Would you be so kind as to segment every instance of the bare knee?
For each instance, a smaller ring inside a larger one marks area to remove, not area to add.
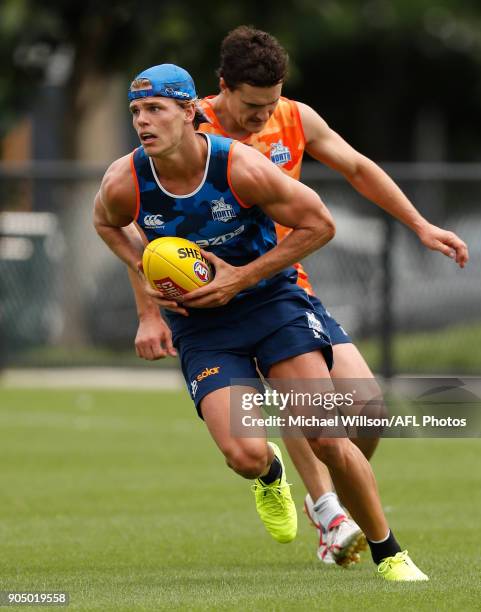
[[[259,445],[252,447],[244,447],[240,445],[235,445],[223,451],[226,459],[227,465],[237,473],[247,479],[253,479],[258,477],[265,472],[268,462],[268,452],[267,445]]]
[[[351,435],[351,440],[361,451],[369,461],[376,450],[380,437],[384,430],[381,420],[387,417],[387,410],[381,394],[379,396],[368,401],[362,408],[360,414],[375,423],[377,422],[381,424],[367,427],[357,427],[354,435]]]
[[[371,459],[379,443],[380,438],[351,438],[351,442],[353,442],[361,451],[366,459],[369,460]]]
[[[313,451],[318,458],[330,468],[336,469],[345,467],[349,455],[353,444],[348,440],[344,438],[334,438],[330,439],[324,438],[316,438],[314,439],[309,439],[308,441]]]

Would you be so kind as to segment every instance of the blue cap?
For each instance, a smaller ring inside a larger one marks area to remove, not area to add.
[[[133,91],[129,89],[128,96],[129,101],[140,98],[146,97],[157,96],[168,97],[180,100],[191,100],[196,98],[196,92],[194,83],[192,78],[188,72],[182,68],[173,64],[161,64],[147,69],[138,74],[134,79],[148,79],[151,84],[151,88]]]

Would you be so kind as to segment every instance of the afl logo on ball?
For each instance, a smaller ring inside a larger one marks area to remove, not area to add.
[[[195,274],[203,283],[207,283],[209,280],[209,269],[207,265],[203,262],[201,261],[196,261],[194,264],[193,269]]]

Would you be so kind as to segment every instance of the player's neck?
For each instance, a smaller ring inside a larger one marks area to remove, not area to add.
[[[234,119],[228,110],[225,98],[221,91],[211,102],[212,106],[218,121],[226,134],[230,137],[236,140],[242,140],[248,138],[251,134],[239,125]]]
[[[181,195],[185,195],[194,191],[199,186],[203,179],[207,161],[207,154],[208,148],[205,136],[193,132],[184,137],[180,145],[173,151],[159,157],[154,157],[153,160],[158,179],[164,189],[174,194]]]

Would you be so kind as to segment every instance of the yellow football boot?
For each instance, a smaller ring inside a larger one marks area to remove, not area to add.
[[[282,459],[282,455],[279,448],[276,444],[269,442],[277,458],[280,462],[282,467],[282,472],[281,477],[270,484],[266,485],[258,478],[252,488],[254,492],[257,511],[267,530],[275,540],[281,543],[287,543],[292,541],[296,537],[297,531],[297,514],[294,502],[290,492],[290,486],[286,478],[284,465]]]
[[[414,563],[410,558],[407,549],[406,551],[400,552],[393,556],[385,558],[378,566],[377,570],[377,574],[383,578],[390,581],[428,581],[429,579]]]

